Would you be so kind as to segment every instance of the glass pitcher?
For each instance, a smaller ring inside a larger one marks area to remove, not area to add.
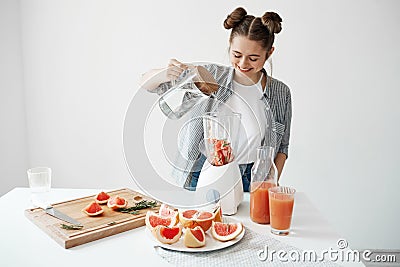
[[[274,162],[275,149],[272,147],[266,146],[262,146],[257,149],[257,159],[252,168],[252,175],[250,187],[250,216],[252,220],[257,223],[264,224],[268,224],[270,221],[269,202],[269,198],[268,189],[277,185],[277,178],[278,174],[277,169]]]
[[[163,113],[170,119],[179,119],[190,110],[198,103],[209,98],[213,94],[217,91],[219,87],[216,81],[210,72],[202,66],[190,66],[188,70],[184,71],[175,83],[175,81],[171,81],[171,88],[166,91],[159,99],[159,106]]]
[[[204,140],[200,143],[199,147],[208,160],[211,165],[216,166],[222,166],[232,162],[235,158],[237,151],[239,129],[241,121],[241,114],[233,112],[232,113],[208,112],[203,117]]]

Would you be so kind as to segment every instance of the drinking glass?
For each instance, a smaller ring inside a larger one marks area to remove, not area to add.
[[[41,193],[50,191],[51,185],[51,168],[45,167],[36,167],[27,170],[29,185],[30,189],[32,193]]]
[[[32,204],[37,207],[44,207],[49,205],[48,200],[50,192],[51,184],[51,174],[52,172],[50,168],[46,167],[36,167],[27,170],[28,179],[31,195],[30,199]]]
[[[290,187],[282,186],[277,186],[268,189],[269,193],[270,217],[271,233],[278,235],[288,235],[290,231],[294,202],[294,197],[296,190]]]

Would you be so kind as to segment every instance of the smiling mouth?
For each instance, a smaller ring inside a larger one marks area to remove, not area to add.
[[[253,68],[241,68],[241,67],[237,65],[237,68],[242,72],[248,72]]]

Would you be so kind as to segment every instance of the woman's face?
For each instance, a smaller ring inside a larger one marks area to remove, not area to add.
[[[260,71],[263,67],[267,58],[267,50],[260,45],[257,41],[250,40],[246,37],[242,36],[237,36],[233,38],[230,47],[230,60],[232,65],[235,69],[235,74],[242,78],[250,78],[255,84],[260,77]]]

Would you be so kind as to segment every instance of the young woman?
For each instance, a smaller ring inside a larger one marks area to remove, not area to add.
[[[256,148],[263,144],[266,137],[259,122],[254,122],[250,115],[262,120],[262,111],[255,107],[260,99],[265,103],[264,109],[271,109],[275,120],[273,130],[276,137],[275,156],[275,161],[278,171],[278,178],[281,173],[288,155],[291,119],[291,96],[289,88],[282,82],[269,76],[265,70],[264,65],[275,49],[273,45],[275,37],[281,30],[281,17],[273,12],[267,12],[261,17],[249,16],[244,8],[239,7],[226,17],[224,27],[231,31],[229,42],[230,43],[229,52],[232,67],[210,64],[204,66],[214,77],[219,85],[219,90],[214,94],[218,100],[228,105],[235,111],[239,111],[242,115],[242,125],[246,131],[247,145],[237,158],[242,175],[244,191],[248,191],[251,178],[251,171],[256,155]],[[185,180],[185,187],[191,190],[196,188],[200,170],[205,161],[205,157],[199,151],[198,144],[203,138],[202,120],[194,120],[188,128],[184,140],[180,140],[180,152],[182,156],[178,159],[181,178]],[[175,59],[171,59],[167,68],[150,71],[143,75],[142,87],[152,92],[163,93],[170,87],[170,81],[183,76],[188,66]],[[203,105],[192,110],[192,117],[200,116],[209,110],[209,105]],[[247,112],[249,106],[252,110]]]

